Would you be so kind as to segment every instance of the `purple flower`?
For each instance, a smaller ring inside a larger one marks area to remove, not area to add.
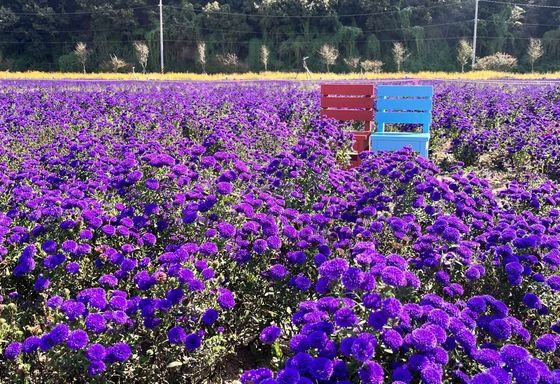
[[[111,236],[115,235],[116,231],[115,227],[109,224],[102,226],[101,230],[105,235],[110,237]]]
[[[156,284],[156,279],[152,276],[146,271],[140,271],[135,275],[134,280],[139,289],[144,290],[149,290],[152,286]]]
[[[131,357],[132,353],[130,346],[126,343],[122,342],[118,342],[111,347],[109,349],[109,353],[111,357],[112,358],[116,361],[121,362],[123,362],[127,360]]]
[[[267,327],[262,330],[260,334],[260,341],[266,344],[273,344],[280,336],[282,332],[280,328],[276,326],[272,325]]]
[[[412,333],[412,343],[414,347],[420,351],[425,352],[430,351],[435,348],[436,344],[437,344],[437,340],[434,334],[430,330],[423,328],[417,328]]]
[[[104,362],[103,361],[95,360],[96,361],[91,361],[88,367],[88,374],[91,376],[97,376],[101,374],[106,371],[106,366]]]
[[[61,308],[62,310],[66,315],[70,321],[72,321],[80,317],[85,313],[86,309],[85,305],[83,303],[72,300],[68,300],[63,303],[62,302]]]
[[[35,351],[39,348],[41,340],[38,336],[30,336],[24,340],[22,349],[24,353],[31,353]]]
[[[381,330],[385,324],[386,324],[389,319],[389,318],[388,314],[384,311],[375,311],[370,314],[368,318],[368,324],[372,327],[377,330]]]
[[[487,307],[486,300],[482,297],[478,296],[474,296],[467,301],[467,304],[468,308],[478,313],[483,313],[485,312]]]
[[[72,240],[65,240],[62,245],[62,250],[68,253],[70,253],[72,254],[76,252],[78,248],[78,244],[76,241]]]
[[[278,250],[282,247],[282,243],[281,239],[277,236],[271,236],[267,238],[267,246],[274,250]]]
[[[28,245],[23,251],[18,259],[18,263],[14,269],[13,274],[17,277],[27,274],[31,272],[35,269],[36,265],[35,261],[33,258],[36,252],[36,248],[32,245]]]
[[[67,344],[70,349],[77,350],[83,349],[87,344],[89,340],[88,334],[84,331],[79,329],[73,331],[68,335]]]
[[[53,269],[64,262],[66,260],[66,256],[62,254],[53,254],[55,255],[50,255],[45,258],[43,262],[43,265],[48,269]]]
[[[349,291],[353,291],[359,289],[361,284],[364,279],[364,275],[360,269],[355,267],[350,267],[343,275],[342,280],[344,287]]]
[[[4,357],[9,360],[13,360],[15,359],[21,354],[22,350],[22,343],[15,341],[13,342],[12,342],[5,348],[4,353]]]
[[[555,291],[560,291],[560,276],[556,275],[552,275],[554,276],[550,276],[547,280],[547,283],[551,289],[552,288]]]
[[[114,287],[117,286],[118,282],[118,279],[113,275],[104,275],[99,278],[99,282],[101,285],[105,285],[110,287]]]
[[[185,340],[185,346],[187,350],[187,351],[191,352],[197,349],[201,346],[201,338],[196,333],[192,333],[187,336]]]
[[[406,279],[404,273],[398,268],[393,266],[389,266],[384,268],[381,274],[381,278],[384,283],[388,285],[396,287],[400,287],[406,285]]]
[[[297,369],[291,368],[286,368],[278,372],[277,379],[278,384],[296,384],[298,383],[300,379],[300,375]]]
[[[540,235],[530,235],[522,238],[518,238],[513,240],[513,245],[517,247],[518,248],[525,248],[534,247],[538,246],[541,242],[542,239]]]
[[[530,308],[536,309],[540,309],[542,306],[542,304],[538,296],[532,293],[526,293],[523,298],[523,303],[529,307]]]
[[[203,270],[202,273],[201,273],[204,280],[210,280],[214,278],[215,277],[215,273],[213,269],[211,268],[207,268]]]
[[[219,305],[222,309],[230,309],[234,307],[235,305],[235,299],[233,293],[229,290],[225,288],[219,288],[218,290],[218,294],[217,301]]]
[[[253,244],[253,249],[257,254],[261,255],[265,253],[268,247],[268,244],[266,240],[262,239],[257,239]],[[304,256],[305,258],[305,253]]]
[[[393,384],[397,383],[401,384],[402,383],[409,383],[411,382],[413,377],[410,371],[410,370],[405,367],[401,366],[394,369],[393,372],[392,376]]]
[[[488,331],[492,337],[502,340],[506,340],[511,336],[512,332],[511,327],[508,321],[504,319],[495,319],[490,322]]]
[[[221,237],[226,238],[230,238],[234,237],[236,232],[236,228],[232,225],[226,222],[222,222],[218,224],[217,228],[219,233]]]
[[[105,331],[106,329],[106,321],[102,314],[96,313],[91,313],[86,317],[85,322],[86,328],[94,332],[95,333],[101,333]]]
[[[268,276],[274,280],[282,280],[283,278],[287,276],[288,272],[286,268],[281,264],[275,264],[270,267],[267,273]]]
[[[56,308],[60,307],[63,302],[63,298],[57,295],[50,297],[47,301],[47,306],[50,308]]]
[[[373,361],[368,361],[363,364],[363,366],[359,369],[358,374],[362,383],[380,384],[384,383],[384,372],[382,367],[377,362]]]
[[[334,367],[332,361],[327,358],[321,357],[317,357],[312,360],[310,366],[308,367],[308,371],[312,378],[316,380],[324,381],[329,380],[333,373]]]
[[[201,318],[202,323],[208,326],[213,324],[218,318],[219,314],[217,313],[219,312],[212,308],[210,308],[205,311]]]
[[[385,329],[382,334],[381,339],[385,345],[389,348],[393,350],[396,350],[401,347],[403,343],[403,339],[401,335],[395,330],[391,329]]]
[[[327,261],[322,264],[319,268],[319,274],[333,280],[338,279],[343,275],[343,273],[347,271],[349,267],[348,261],[344,259],[339,258],[335,258]]]
[[[155,235],[151,233],[146,233],[142,236],[142,240],[145,245],[150,246],[154,246],[156,243],[157,239]]]
[[[49,240],[45,240],[41,245],[41,249],[48,254],[53,254],[57,251],[58,247],[56,241],[48,239]]]
[[[355,339],[351,347],[351,354],[353,358],[362,363],[363,363],[373,357],[375,353],[375,349],[377,344],[376,340],[374,336],[368,333],[363,333]]]
[[[307,345],[313,348],[316,348],[320,350],[324,348],[328,341],[328,337],[324,331],[320,330],[315,330],[308,335],[306,341]]]
[[[302,274],[300,274],[296,276],[291,280],[293,286],[294,286],[301,291],[307,291],[311,286],[311,280]]]
[[[64,342],[68,339],[69,333],[69,328],[67,324],[61,323],[62,324],[58,324],[52,328],[49,334],[50,338],[54,344],[59,344]]]
[[[181,344],[185,343],[187,335],[184,329],[180,326],[175,326],[169,330],[167,334],[169,343],[174,344]]]
[[[206,242],[202,244],[201,244],[199,249],[200,253],[204,255],[209,256],[215,255],[218,251],[218,247],[217,246],[214,242]]]
[[[233,189],[233,187],[231,183],[227,182],[219,182],[216,187],[217,192],[222,195],[228,195],[232,193]]]
[[[158,190],[160,186],[159,181],[156,179],[150,178],[145,181],[146,188],[150,190]]]
[[[354,325],[358,322],[358,318],[352,309],[348,308],[342,308],[338,310],[337,310],[334,316],[335,323],[340,327],[350,327]]]
[[[511,384],[511,376],[505,369],[498,367],[493,367],[489,369],[486,372],[495,378],[499,384]]]
[[[512,368],[521,363],[528,360],[529,354],[526,349],[515,345],[508,344],[504,346],[500,349],[500,353],[504,362],[511,368]]]
[[[33,287],[35,291],[40,292],[45,290],[49,288],[50,284],[50,280],[47,278],[41,275],[39,276],[38,276],[34,284],[34,287]]]
[[[103,345],[95,343],[97,344],[94,344],[90,345],[86,352],[86,354],[87,358],[91,361],[98,361],[102,360],[106,357],[107,353],[106,349]]]
[[[495,377],[488,373],[478,373],[471,378],[470,384],[499,384],[498,380]]]
[[[539,383],[540,375],[538,370],[533,365],[528,362],[521,362],[513,367],[513,376],[516,380],[516,384],[535,384]]]
[[[67,264],[65,268],[66,271],[71,274],[75,274],[79,273],[80,269],[80,264],[76,262],[72,262],[68,264]]]
[[[556,336],[551,334],[545,334],[537,339],[535,344],[537,348],[543,352],[548,353],[554,352],[556,350],[557,346],[556,340]]]
[[[273,377],[273,374],[271,370],[267,368],[257,368],[259,369],[250,370],[245,372],[241,375],[240,380],[242,384],[251,384],[260,383],[265,380]]]

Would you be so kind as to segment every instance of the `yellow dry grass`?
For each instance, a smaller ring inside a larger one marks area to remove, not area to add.
[[[273,72],[222,74],[176,73],[150,73],[145,75],[128,73],[54,73],[33,71],[27,72],[20,72],[0,71],[0,79],[61,80],[65,79],[112,80],[170,80],[203,81],[246,80],[346,80],[405,79],[480,80],[507,79],[538,80],[560,80],[560,72],[524,74],[486,71],[476,71],[461,73],[435,72],[401,73],[369,73],[365,74],[353,73],[340,74],[328,73],[313,73],[309,75],[295,72]]]

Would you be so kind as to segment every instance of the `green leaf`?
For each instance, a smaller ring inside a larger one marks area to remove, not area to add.
[[[182,362],[178,361],[174,361],[170,363],[167,366],[167,368],[174,368],[180,366],[184,365],[183,364]]]
[[[275,342],[272,346],[272,348],[274,352],[274,356],[280,359],[283,357],[283,353],[279,343],[277,342]]]

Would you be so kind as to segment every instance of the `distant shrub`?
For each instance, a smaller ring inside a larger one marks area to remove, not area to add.
[[[473,69],[478,70],[484,70],[501,71],[505,72],[510,71],[517,66],[517,59],[511,55],[504,53],[498,52],[493,55],[484,57],[477,60],[476,64],[474,65]]]
[[[382,73],[383,62],[379,60],[365,60],[360,63],[361,68],[366,72],[378,73]]]
[[[235,72],[239,67],[239,59],[236,53],[228,53],[226,54],[220,55],[216,55],[216,59],[219,64],[222,68],[224,72]]]
[[[65,72],[79,72],[80,70],[80,65],[78,62],[74,53],[71,53],[60,56],[58,59],[58,66],[60,71]]]

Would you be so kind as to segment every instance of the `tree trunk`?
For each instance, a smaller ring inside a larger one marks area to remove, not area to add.
[[[84,64],[83,62],[83,74],[86,74],[85,62]]]
[[[531,73],[534,73],[534,61],[531,61]]]

